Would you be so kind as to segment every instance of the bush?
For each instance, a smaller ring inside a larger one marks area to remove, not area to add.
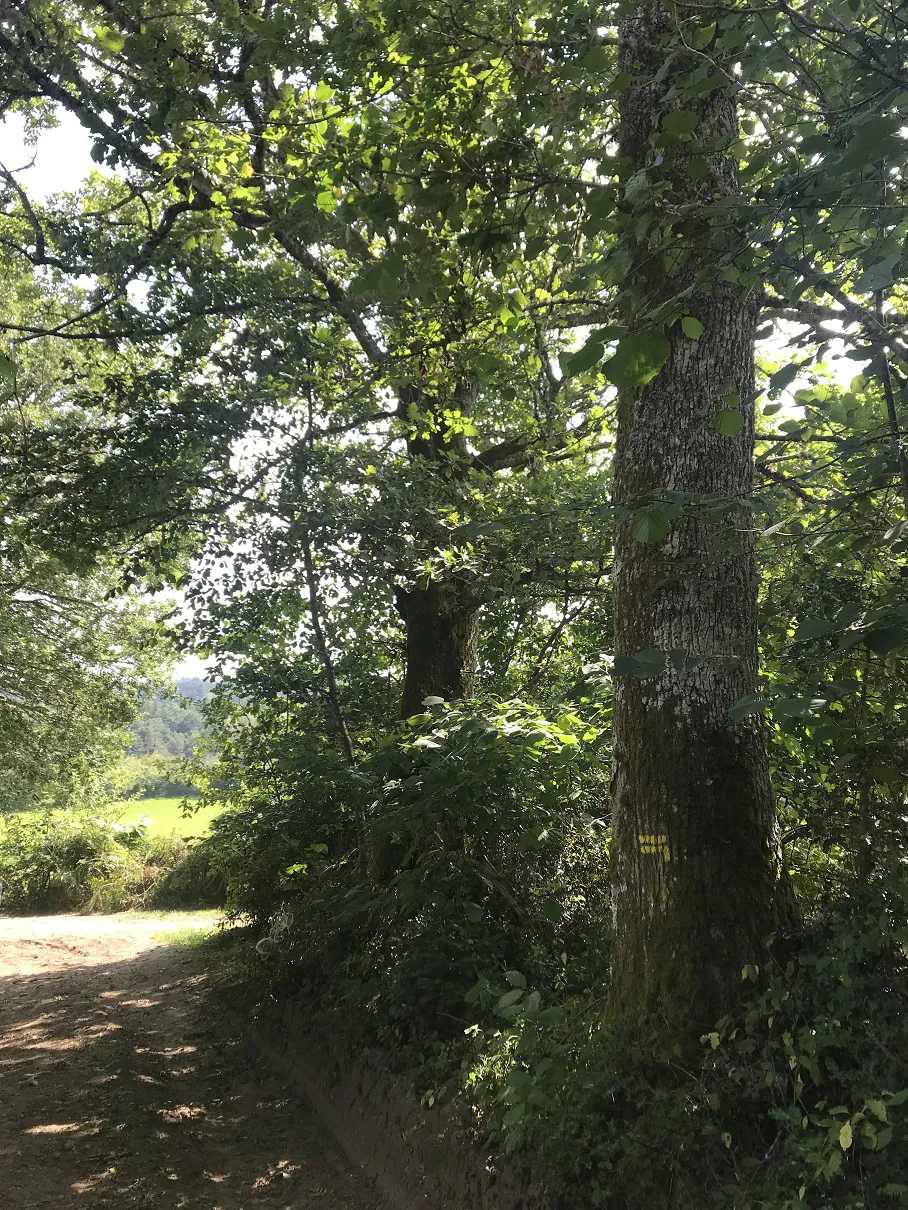
[[[333,994],[370,1038],[424,1051],[438,1040],[459,1036],[466,1023],[463,995],[483,976],[495,980],[514,967],[562,987],[582,986],[606,965],[607,855],[601,809],[607,772],[598,730],[568,711],[551,720],[522,702],[439,705],[381,749],[367,765],[351,772],[326,757],[287,760],[299,790],[294,796],[249,805],[214,822],[212,842],[228,881],[228,903],[235,913],[249,915],[270,933],[259,945],[276,977],[322,980],[329,970]]]
[[[148,899],[148,906],[163,909],[211,908],[225,906],[227,890],[225,879],[210,842],[204,840],[188,848],[180,859],[168,867],[157,880]]]
[[[325,1015],[353,1041],[379,1047],[388,1064],[409,1072],[430,1102],[444,1097],[468,1103],[490,1143],[509,1151],[529,1150],[567,1207],[612,1210],[871,1210],[908,1203],[908,880],[900,866],[859,888],[836,854],[822,854],[822,879],[805,868],[794,873],[810,887],[809,918],[797,943],[770,971],[744,970],[747,1004],[741,1012],[682,1049],[648,1045],[607,1019],[608,937],[606,761],[597,729],[569,711],[549,720],[524,703],[438,705],[352,772],[330,756],[284,750],[281,778],[243,788],[244,806],[215,823],[210,860],[225,873],[232,910],[255,919],[259,942],[249,959],[257,982],[307,990]]]
[[[530,1148],[569,1207],[620,1207],[624,1210],[869,1210],[908,1202],[908,926],[908,886],[900,873],[847,898],[836,913],[817,918],[801,938],[798,952],[769,972],[746,969],[751,993],[745,1007],[685,1051],[648,1047],[607,1020],[602,995],[560,996],[555,988],[532,988],[516,971],[495,987],[479,985],[470,996],[475,1014],[459,1070],[437,1091],[472,1102],[492,1140],[507,1150]]]
[[[171,871],[186,863],[190,852],[185,841],[175,834],[168,836],[150,835],[144,823],[121,824],[83,813],[59,811],[38,814],[27,813],[4,816],[0,823],[0,882],[2,886],[2,907],[13,912],[45,912],[81,910],[109,912],[152,905],[158,887]],[[184,878],[184,897],[188,898],[189,877]]]

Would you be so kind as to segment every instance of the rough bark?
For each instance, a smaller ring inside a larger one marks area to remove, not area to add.
[[[740,991],[742,966],[761,962],[766,938],[777,927],[779,852],[777,825],[761,726],[753,716],[733,725],[728,708],[755,688],[757,667],[756,598],[752,522],[741,507],[710,523],[695,499],[689,501],[664,542],[636,541],[627,522],[618,526],[614,571],[616,656],[652,649],[673,653],[664,674],[649,678],[615,675],[612,881],[615,930],[611,1001],[614,1013],[662,1021],[671,1031],[702,1027],[731,1007]],[[666,183],[651,210],[626,215],[625,244],[631,262],[629,291],[639,314],[689,288],[682,313],[696,317],[704,326],[700,340],[689,339],[677,321],[667,327],[672,352],[657,378],[622,402],[614,468],[615,500],[631,507],[686,493],[708,499],[742,500],[750,495],[753,459],[754,346],[758,304],[740,284],[722,279],[715,270],[741,239],[728,220],[697,218],[697,206],[738,193],[735,162],[715,149],[737,137],[735,99],[723,91],[696,102],[669,100],[664,94],[690,64],[683,59],[657,83],[673,34],[670,17],[657,2],[638,8],[620,32],[621,68],[633,81],[621,94],[620,148],[628,178],[649,163],[653,180]],[[667,148],[660,166],[650,141],[663,114],[680,107],[698,110],[697,140],[715,140],[695,174],[688,172],[694,147],[684,143]],[[716,412],[729,406],[729,396],[737,396],[743,423],[737,436],[717,432]],[[668,221],[678,252],[653,254],[652,234]]]
[[[404,622],[406,634],[406,662],[400,715],[405,718],[422,712],[424,698],[435,695],[452,701],[472,694],[475,670],[478,623],[478,606],[473,594],[452,580],[442,582],[431,582],[424,588],[397,591],[397,606]]]
[[[423,699],[432,696],[455,700],[472,695],[476,665],[480,598],[475,586],[456,574],[396,592],[396,604],[406,632],[404,681],[401,704],[402,719],[423,712]],[[442,417],[446,406],[468,418],[475,408],[475,385],[465,378],[455,382],[449,398],[429,394],[415,385],[400,390],[398,416],[413,426],[406,440],[409,459],[430,471],[435,490],[443,493],[446,487],[454,488],[456,498],[470,459],[465,434],[450,429]],[[445,542],[445,533],[430,530],[421,536],[427,546]]]

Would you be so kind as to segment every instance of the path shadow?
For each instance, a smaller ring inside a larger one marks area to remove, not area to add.
[[[0,979],[0,1166],[3,1210],[39,1210],[62,1207],[175,1210],[245,1210],[261,1207],[373,1210],[378,1201],[342,1157],[312,1109],[260,1061],[230,1015],[229,990],[211,974],[205,952],[163,945],[126,960]]]

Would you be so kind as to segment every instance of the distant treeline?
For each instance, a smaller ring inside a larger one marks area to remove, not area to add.
[[[132,728],[134,737],[127,754],[133,756],[157,755],[167,757],[184,758],[192,755],[196,741],[207,730],[200,703],[212,689],[209,683],[199,678],[186,678],[175,681],[179,697],[156,695],[147,702]]]

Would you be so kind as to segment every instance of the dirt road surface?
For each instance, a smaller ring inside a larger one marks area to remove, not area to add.
[[[200,922],[181,913],[169,919],[101,917],[0,918],[0,1210],[140,1210],[383,1210],[380,1200],[341,1154],[312,1109],[259,1060],[224,1008],[225,997],[203,951],[167,943],[167,931]]]

